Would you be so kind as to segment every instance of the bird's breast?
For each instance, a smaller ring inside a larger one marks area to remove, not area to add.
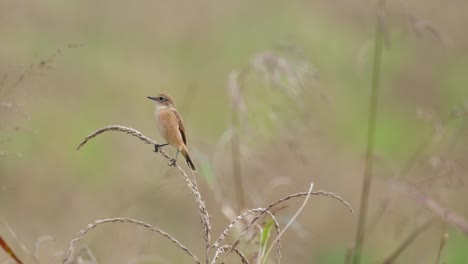
[[[158,131],[164,139],[166,139],[166,135],[165,137],[167,125],[166,123],[168,122],[167,117],[167,115],[161,110],[157,110],[155,113],[156,120],[156,124]]]
[[[171,109],[161,109],[156,111],[155,116],[156,114],[156,122],[157,128],[159,132],[165,141],[173,145],[177,145],[181,139],[180,132],[178,128],[178,122]]]

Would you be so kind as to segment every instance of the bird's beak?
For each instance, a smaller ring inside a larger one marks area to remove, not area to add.
[[[153,96],[147,96],[147,98],[152,100],[155,101],[156,101],[157,98]]]

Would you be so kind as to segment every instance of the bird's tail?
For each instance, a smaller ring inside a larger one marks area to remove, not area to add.
[[[196,168],[191,159],[187,149],[185,146],[181,151],[181,152],[185,159],[189,168],[193,171],[196,171]]]

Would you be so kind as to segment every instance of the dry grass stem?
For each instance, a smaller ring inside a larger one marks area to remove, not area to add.
[[[118,125],[110,125],[105,127],[104,127],[95,131],[89,135],[78,145],[77,150],[78,150],[82,147],[91,139],[105,132],[110,131],[116,131],[123,132],[129,134],[138,138],[147,144],[158,144],[157,142],[145,136],[140,132],[132,128],[127,127]],[[161,148],[160,151],[162,151]]]
[[[310,194],[307,192],[303,192],[294,194],[285,197],[271,204],[266,208],[251,221],[233,244],[233,247],[237,246],[240,241],[241,238],[245,235],[248,230],[259,218],[273,207],[277,205],[290,199],[308,195]],[[340,197],[334,194],[334,193],[322,191],[318,191],[316,192],[312,192],[310,195],[323,195],[334,198],[345,204],[352,213],[354,213],[354,212],[350,204]]]
[[[5,95],[14,91],[22,83],[30,76],[34,75],[37,71],[42,70],[48,70],[52,68],[55,61],[62,55],[64,51],[71,49],[77,48],[83,46],[80,44],[69,44],[63,48],[58,49],[46,58],[41,59],[38,61],[25,66],[22,70],[20,74],[15,78],[9,78],[13,80],[9,85],[5,85],[7,80],[9,76],[5,73],[2,77],[2,79],[0,82],[0,95],[5,96]]]
[[[337,200],[343,204],[349,209],[351,213],[354,213],[354,211],[350,204],[345,200],[341,197],[332,192],[323,191],[319,190],[321,191],[313,191],[310,195],[325,196],[330,197],[336,200]],[[306,192],[300,192],[298,193],[289,195],[269,205],[266,209],[269,210],[273,207],[281,203],[291,199],[303,196],[306,196],[310,193]]]
[[[235,218],[226,228],[222,233],[218,239],[213,243],[212,248],[218,247],[220,242],[226,238],[229,234],[230,230],[235,226],[235,224],[249,215],[253,215],[254,214],[263,212],[264,208],[254,208],[256,209],[251,209],[243,213]]]
[[[92,264],[98,264],[96,257],[94,255],[90,249],[86,246],[85,251],[88,256],[89,259]]]
[[[84,248],[81,249],[75,253],[76,257],[75,256],[76,260],[75,262],[78,264],[98,264],[98,263],[95,257],[89,248],[85,244]],[[64,255],[66,254],[62,254],[62,258]],[[86,255],[86,259],[85,257]]]
[[[41,247],[45,242],[50,242],[48,241],[54,242],[55,240],[52,236],[46,235],[41,237],[36,241],[34,249],[34,257],[37,261],[39,259],[39,255]]]
[[[440,259],[442,255],[443,250],[447,242],[448,238],[448,233],[444,233],[441,239],[441,240],[437,256],[435,264],[439,264],[440,263]]]
[[[230,231],[235,225],[237,223],[241,220],[245,218],[249,215],[264,214],[268,214],[273,222],[277,233],[277,235],[279,235],[281,231],[279,223],[274,215],[271,211],[267,210],[264,209],[266,208],[254,208],[256,209],[251,209],[236,217],[226,228],[217,240],[213,243],[212,248],[216,248],[219,247],[220,242],[229,236]],[[277,257],[278,261],[280,261],[281,255],[281,240],[278,240],[277,245]]]
[[[202,235],[205,241],[206,247],[206,264],[210,261],[209,256],[211,249],[217,248],[213,262],[214,264],[221,253],[225,253],[229,250],[228,255],[233,251],[239,255],[244,263],[248,263],[245,257],[236,247],[241,239],[258,219],[265,214],[269,215],[274,223],[277,237],[268,250],[266,255],[267,257],[275,243],[277,250],[277,259],[279,264],[281,257],[281,243],[280,239],[282,232],[276,217],[272,214],[270,209],[277,205],[290,199],[303,196],[310,197],[310,195],[322,195],[331,197],[343,203],[352,213],[353,210],[349,203],[334,193],[321,191],[313,192],[303,192],[290,195],[283,198],[271,204],[266,208],[251,209],[236,217],[212,245],[210,236],[211,226],[209,214],[199,192],[194,173],[192,172],[193,180],[187,174],[181,167],[177,165],[179,172],[183,175],[187,185],[191,191],[198,206],[198,211],[202,228]],[[165,232],[140,221],[124,218],[115,218],[111,219],[99,220],[90,225],[79,233],[77,237],[71,241],[67,257],[65,258],[64,263],[68,263],[76,249],[76,245],[79,241],[89,230],[102,223],[115,222],[130,222],[144,226],[164,236],[180,247],[188,254],[193,257],[196,263],[200,263],[197,257],[175,239]],[[132,128],[116,125],[111,125],[100,129],[87,136],[79,145],[77,149],[83,147],[88,141],[105,132],[110,131],[116,131],[125,133],[136,137],[145,143],[153,145],[159,143],[145,136],[140,132]],[[249,215],[255,215],[256,215],[250,223],[239,236],[232,246],[227,245],[219,246],[219,243],[229,235],[229,232],[237,222]],[[161,149],[159,153],[168,159],[172,159]],[[304,203],[300,210],[306,205]]]
[[[27,255],[31,257],[34,263],[39,264],[37,259],[34,256],[28,249],[20,240],[15,232],[7,222],[3,222],[8,231],[15,240],[20,246]],[[18,261],[18,260],[16,257],[15,259]],[[19,263],[21,263],[20,261]]]
[[[423,155],[436,140],[436,138],[440,136],[438,130],[434,124],[434,128],[429,135],[424,138],[406,161],[401,169],[396,176],[395,179],[402,181],[401,180],[409,175],[411,171],[415,168],[418,162]],[[392,195],[384,200],[378,210],[375,214],[374,218],[371,222],[368,227],[368,233],[372,233],[378,225],[380,221],[383,217],[391,205],[396,196]],[[459,126],[457,130],[459,131],[453,136],[446,153],[444,157],[449,157],[462,133],[462,127],[464,126]],[[452,113],[442,119],[440,127],[447,127],[449,122],[453,120],[457,116],[452,114]],[[435,177],[427,177],[424,181],[419,183],[420,185],[426,181],[432,181]]]
[[[64,264],[70,263],[73,259],[74,253],[80,240],[91,230],[99,225],[109,223],[130,223],[138,225],[146,228],[154,232],[159,234],[168,239],[173,243],[180,248],[190,256],[192,257],[195,263],[199,264],[201,263],[195,255],[186,247],[180,242],[169,234],[162,230],[158,228],[144,222],[138,220],[126,218],[113,218],[109,219],[96,220],[92,223],[88,224],[86,228],[80,231],[75,238],[71,240],[67,255],[63,261]]]
[[[194,172],[192,171],[193,180],[191,180],[185,171],[177,164],[177,168],[182,175],[183,175],[187,185],[191,191],[196,203],[198,207],[198,211],[203,231],[202,234],[206,244],[206,252],[207,262],[209,261],[208,258],[210,247],[210,237],[211,225],[208,212],[206,208],[205,204],[198,189]],[[77,148],[78,150],[88,142],[88,141],[101,134],[108,131],[117,131],[125,133],[136,137],[143,141],[144,143],[154,145],[159,143],[145,136],[140,132],[132,128],[122,126],[118,125],[111,125],[100,129],[87,136],[79,145]],[[170,160],[172,158],[163,150],[159,150],[158,153]]]
[[[237,197],[239,211],[241,211],[246,207],[245,198],[245,192],[241,173],[242,169],[240,149],[240,115],[245,107],[245,105],[242,99],[241,94],[242,85],[241,84],[245,75],[244,71],[237,71],[235,70],[230,73],[228,83],[228,88],[231,102],[232,106],[232,115],[231,124],[233,133],[231,138],[232,162],[232,170],[233,176]]]
[[[408,248],[415,239],[422,233],[426,230],[434,223],[434,219],[429,219],[419,226],[411,233],[410,233],[407,237],[401,244],[387,259],[382,262],[385,264],[390,264],[395,263],[396,259],[400,256],[403,251]]]
[[[204,202],[201,197],[201,196],[195,181],[195,183],[191,181],[185,171],[178,166],[179,171],[184,175],[184,178],[193,195],[198,206],[198,211],[202,228],[202,235],[205,241],[206,257],[206,262],[209,262],[209,254],[211,246],[211,237],[210,233],[211,229],[211,225],[209,215]]]
[[[290,195],[287,196],[271,204],[253,218],[249,224],[245,227],[244,231],[240,234],[236,240],[232,245],[232,248],[236,248],[236,246],[240,243],[241,239],[256,222],[260,217],[268,211],[272,211],[270,210],[275,206],[291,199],[303,196],[316,195],[321,195],[330,197],[335,199],[339,201],[345,205],[353,214],[354,212],[352,208],[349,203],[339,196],[331,192],[319,191],[315,191],[317,192],[302,192]]]
[[[10,258],[6,261],[12,261],[18,264],[22,264],[21,260],[19,259],[7,243],[0,235],[0,248],[2,248]]]
[[[468,235],[468,221],[460,215],[443,207],[432,199],[415,188],[405,184],[396,182],[393,182],[392,185],[396,190],[405,194],[409,196],[419,203],[427,208],[440,218],[445,219],[449,223],[457,227],[467,235]]]
[[[309,191],[308,191],[303,203],[302,204],[293,216],[289,221],[284,228],[278,235],[274,241],[272,243],[267,251],[263,260],[262,263],[265,263],[268,257],[268,256],[272,249],[275,243],[280,240],[281,237],[284,233],[292,224],[302,211],[307,203],[311,195],[313,188],[314,184],[312,182],[310,185]],[[278,263],[280,263],[280,262],[278,258]]]
[[[229,253],[233,251],[239,256],[243,264],[249,264],[249,262],[244,254],[239,250],[230,246],[231,245],[224,245],[218,248],[212,261],[211,264],[215,264],[219,257],[221,253]]]
[[[435,264],[439,264],[440,263],[440,259],[442,254],[442,252],[446,243],[448,239],[448,233],[446,233],[447,223],[447,219],[446,216],[443,223],[442,234],[442,235],[438,252],[437,257],[435,263]]]

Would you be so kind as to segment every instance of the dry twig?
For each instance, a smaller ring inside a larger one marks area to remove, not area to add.
[[[419,226],[411,233],[408,236],[401,244],[387,259],[382,262],[385,264],[390,264],[394,263],[404,250],[409,247],[414,240],[422,233],[426,230],[434,223],[434,219],[429,219]]]
[[[249,262],[244,254],[239,250],[230,246],[231,245],[224,245],[218,248],[212,261],[211,264],[215,264],[221,253],[225,253],[233,251],[239,256],[243,264],[249,264]]]
[[[96,220],[92,223],[88,224],[86,228],[80,231],[75,238],[71,240],[67,255],[63,261],[64,264],[68,264],[72,261],[78,242],[92,229],[102,224],[111,223],[130,223],[138,225],[146,228],[150,230],[159,234],[168,239],[173,243],[180,248],[194,259],[195,263],[199,264],[201,263],[195,255],[186,247],[183,244],[166,232],[158,228],[144,222],[138,220],[126,218],[113,218],[109,219]]]
[[[206,208],[205,204],[201,197],[196,181],[195,176],[192,171],[193,176],[193,180],[191,180],[185,171],[176,163],[176,166],[180,173],[183,175],[187,185],[191,191],[196,203],[198,207],[198,211],[203,231],[202,235],[206,243],[206,247],[207,261],[210,247],[210,235],[211,225],[208,212]],[[143,141],[144,143],[154,145],[158,144],[157,142],[145,136],[140,132],[132,128],[127,127],[118,125],[111,125],[100,129],[87,136],[77,147],[78,150],[85,145],[88,141],[101,134],[108,131],[116,131],[123,132],[136,137]],[[159,150],[158,153],[170,160],[172,158],[163,150]]]
[[[392,186],[398,191],[403,193],[407,195],[417,202],[424,206],[434,213],[434,214],[443,219],[446,219],[447,222],[457,227],[467,235],[468,235],[468,221],[460,215],[452,211],[445,208],[429,197],[415,188],[405,184],[397,182],[392,182]]]

